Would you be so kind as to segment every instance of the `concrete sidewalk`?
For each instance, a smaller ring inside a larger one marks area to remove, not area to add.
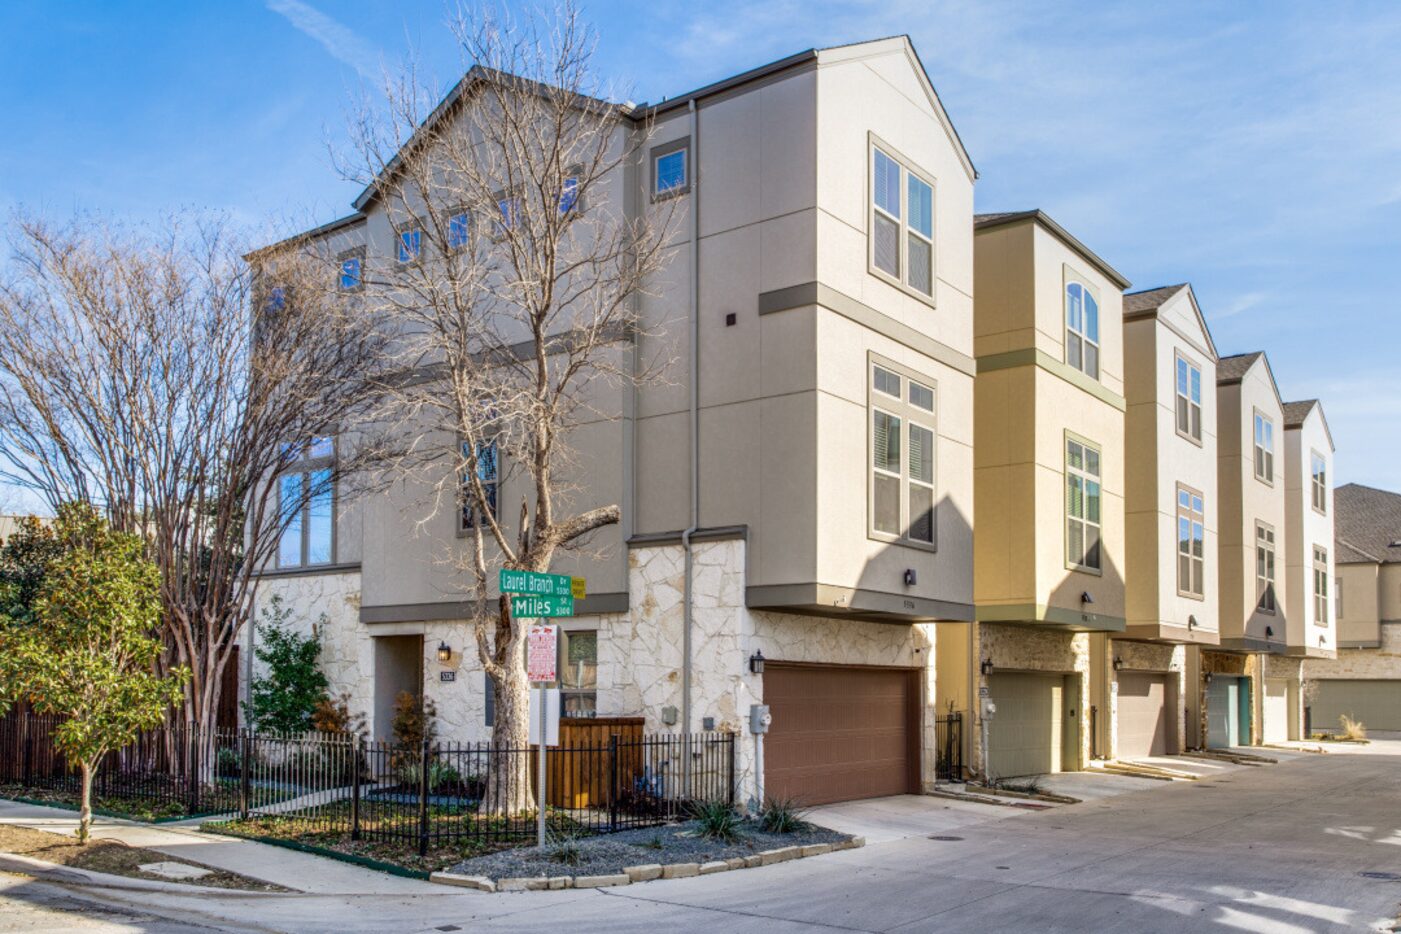
[[[348,863],[247,840],[204,833],[190,827],[159,826],[96,816],[92,833],[94,838],[119,840],[129,845],[153,850],[176,859],[196,862],[305,893],[320,894],[368,894],[405,895],[440,891],[442,887],[420,880],[395,876]],[[67,835],[75,835],[78,821],[76,812],[0,799],[0,822]]]

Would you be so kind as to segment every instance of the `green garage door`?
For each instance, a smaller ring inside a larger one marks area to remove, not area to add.
[[[1000,778],[1050,773],[1078,767],[1064,749],[1072,742],[1063,725],[1069,722],[1065,705],[1076,701],[1065,696],[1065,676],[1027,673],[995,673],[988,677],[989,695],[997,710],[988,726],[988,770],[991,777]]]
[[[1345,714],[1373,730],[1394,731],[1401,730],[1401,680],[1320,680],[1316,697],[1311,702],[1311,725],[1316,729],[1327,730],[1339,728],[1339,717]]]
[[[1250,744],[1251,738],[1250,721],[1250,680],[1243,677],[1216,674],[1209,685],[1207,703],[1208,747],[1219,748]]]

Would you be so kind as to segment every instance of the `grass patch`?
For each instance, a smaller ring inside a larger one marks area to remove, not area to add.
[[[200,794],[197,809],[190,809],[185,801],[172,796],[183,794],[183,790],[153,788],[149,794],[103,793],[95,782],[93,797],[93,810],[98,814],[148,822],[158,822],[210,815],[236,810],[239,802],[238,787],[221,780],[218,784],[206,787]],[[72,786],[34,787],[12,784],[0,784],[0,797],[19,799],[75,811],[80,805],[80,794],[75,780]]]
[[[742,818],[732,806],[724,802],[702,802],[691,805],[691,817],[696,822],[699,835],[704,838],[729,843],[733,842],[741,836],[741,828]]]
[[[1366,726],[1360,721],[1355,720],[1344,714],[1340,716],[1341,734],[1340,739],[1347,742],[1364,743],[1368,742]]]
[[[800,807],[793,798],[769,799],[759,814],[760,825],[767,833],[788,834],[809,831],[812,825],[804,819],[807,813],[807,809]]]

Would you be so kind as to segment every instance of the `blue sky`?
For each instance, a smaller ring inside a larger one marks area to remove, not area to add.
[[[1396,298],[1401,242],[1401,5],[1394,3],[1008,3],[995,0],[850,2],[595,2],[584,9],[599,30],[598,66],[625,97],[654,101],[806,48],[909,32],[978,168],[977,207],[984,212],[1041,206],[1142,288],[1191,280],[1223,354],[1265,348],[1286,399],[1321,396],[1338,446],[1337,477],[1401,490],[1401,322]],[[19,206],[63,217],[78,209],[149,217],[179,206],[221,209],[258,230],[280,231],[346,214],[357,188],[336,178],[326,148],[341,139],[349,102],[412,49],[444,88],[460,66],[440,2],[389,4],[356,0],[228,0],[220,3],[70,2],[0,5],[0,104],[8,129],[0,150],[0,212]]]

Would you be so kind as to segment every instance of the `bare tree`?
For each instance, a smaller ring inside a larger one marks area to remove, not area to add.
[[[508,596],[491,597],[497,568],[546,572],[561,551],[585,547],[590,533],[620,520],[618,504],[581,506],[571,438],[584,419],[617,419],[621,410],[599,401],[622,396],[622,386],[649,378],[659,366],[635,361],[639,300],[665,262],[673,202],[639,210],[626,199],[650,124],[603,94],[591,71],[593,35],[569,6],[509,27],[487,18],[460,15],[453,27],[469,69],[447,99],[439,104],[410,68],[387,83],[387,96],[353,121],[351,153],[341,159],[347,175],[366,184],[374,209],[384,211],[396,231],[396,256],[376,265],[366,280],[365,301],[380,319],[396,323],[395,378],[385,387],[399,429],[412,437],[398,473],[428,492],[415,506],[421,527],[443,510],[461,510],[466,540],[443,549],[470,599],[477,652],[495,687],[494,758],[482,812],[516,813],[534,808],[527,767],[528,687],[524,662],[525,621],[513,617]],[[500,488],[527,488],[515,513],[497,502]]]
[[[37,492],[52,508],[74,499],[98,506],[118,530],[140,534],[160,571],[165,667],[189,666],[182,716],[186,722],[214,727],[223,673],[254,603],[259,570],[271,562],[283,528],[328,485],[358,474],[374,448],[363,433],[356,447],[342,443],[336,463],[297,491],[269,481],[289,465],[312,439],[331,435],[374,409],[366,364],[383,354],[383,335],[327,292],[323,266],[303,263],[290,245],[264,258],[263,267],[277,257],[276,273],[256,280],[223,221],[188,215],[170,219],[161,232],[118,227],[87,217],[61,228],[33,218],[15,222],[10,265],[0,276],[0,477]]]

